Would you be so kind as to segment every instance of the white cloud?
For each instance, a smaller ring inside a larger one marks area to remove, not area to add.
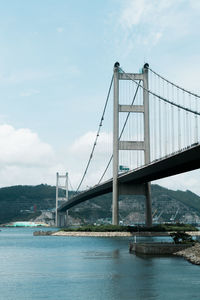
[[[71,77],[72,75],[76,76],[80,74],[80,70],[78,66],[74,65],[73,65],[67,61],[68,65],[65,65],[64,69],[52,73],[51,71],[35,70],[27,69],[8,72],[8,71],[4,72],[0,72],[0,85],[10,85],[19,84],[27,82],[35,81],[48,80],[54,78],[59,78],[64,76]],[[19,95],[22,96],[27,97],[32,95],[33,94],[38,94],[39,92],[38,90],[32,89],[23,91]],[[65,64],[66,63],[66,59],[64,59]]]
[[[137,0],[133,1],[126,1],[126,4],[121,14],[120,22],[123,27],[133,28],[131,27],[134,25],[136,25],[140,23],[145,17],[149,9],[149,3],[151,6],[150,2],[148,3],[144,0]]]
[[[4,124],[0,126],[0,186],[16,185],[21,184],[23,185],[28,184],[37,184],[44,183],[55,184],[55,175],[58,170],[62,170],[62,165],[56,161],[54,151],[50,145],[41,141],[36,133],[33,132],[29,129],[22,128],[20,129],[15,129],[12,125]]]
[[[32,185],[43,183],[47,183],[52,185],[56,185],[56,172],[63,174],[69,172],[70,181],[75,189],[80,181],[84,172],[96,136],[96,132],[88,132],[74,141],[72,145],[61,153],[56,154],[50,145],[41,141],[37,134],[28,129],[15,129],[12,125],[4,124],[0,126],[0,187],[20,184],[25,185],[27,184]],[[112,134],[107,132],[102,132],[97,145],[92,162],[89,168],[81,189],[97,184],[108,162],[112,152]],[[200,190],[198,181],[199,177],[199,170],[167,178],[153,182],[174,190],[180,189],[184,190],[188,189],[200,195]],[[105,179],[111,178],[112,174],[112,163]]]
[[[151,31],[152,27],[156,25],[156,28],[158,28],[158,31],[165,29],[167,27],[172,27],[177,26],[177,21],[185,15],[186,11],[183,9],[181,9],[181,0],[177,0],[175,4],[173,0],[164,1],[166,0],[157,1],[153,0],[132,0],[128,1],[127,0],[121,14],[120,21],[121,25],[125,28],[131,28],[137,25],[146,25],[150,26],[149,31]]]
[[[63,27],[59,27],[55,30],[57,30],[57,32],[61,33],[65,30],[64,29]]]
[[[19,70],[14,72],[0,73],[0,84],[16,84],[28,81],[39,80],[43,79],[47,79],[51,77],[52,75],[53,74],[44,71],[32,70]]]
[[[80,154],[85,156],[86,153],[88,156],[91,151],[97,134],[97,132],[90,131],[85,134],[77,139],[71,146],[70,148],[71,152]],[[109,150],[110,148],[111,150],[112,142],[112,134],[110,133],[105,132],[101,132],[99,137],[97,141],[97,144],[96,148],[95,153],[97,152],[99,154],[103,154]],[[81,148],[81,152],[80,150]]]
[[[175,0],[163,0],[159,1],[151,0],[130,0],[122,2],[123,4],[119,19],[119,23],[124,32],[124,41],[129,48],[133,49],[136,44],[154,46],[162,37],[171,39],[184,36],[188,34],[193,30],[197,30],[198,26],[193,25],[199,20],[198,14],[200,10],[200,6],[196,4],[196,2],[191,0],[186,3],[181,0],[173,1]]]
[[[200,2],[197,0],[189,0],[190,5],[192,9],[196,10],[200,10]]]
[[[58,170],[59,166],[49,167],[45,167],[16,165],[3,165],[5,166],[0,168],[0,178],[1,180],[0,187],[10,186],[17,185],[37,185],[43,183],[43,184],[47,184],[56,185],[56,173]]]
[[[96,134],[96,132],[88,132],[76,140],[68,149],[64,149],[55,153],[50,145],[41,141],[36,133],[33,132],[29,129],[15,129],[12,125],[5,124],[0,126],[0,187],[20,184],[24,185],[28,184],[33,185],[43,183],[47,183],[52,185],[56,185],[56,172],[62,174],[69,173],[70,182],[71,182],[74,188],[76,188],[81,179],[91,152],[91,151]],[[81,188],[82,189],[96,184],[100,178],[110,155],[109,149],[112,142],[112,135],[109,133],[103,132],[97,144],[96,150],[85,180]]]
[[[54,155],[53,150],[50,145],[41,141],[36,133],[34,133],[29,129],[16,129],[10,125],[5,124],[0,126],[0,165],[6,165],[4,164],[13,165],[40,166],[44,166],[51,165]]]
[[[67,165],[69,168],[71,174],[70,177],[71,177],[73,186],[77,186],[80,181],[86,167],[96,136],[96,132],[90,132],[86,133],[82,136],[75,140],[73,144],[69,147],[68,152],[68,157],[71,157],[68,160]],[[85,188],[87,186],[91,186],[97,184],[110,158],[112,153],[111,148],[112,150],[112,134],[107,132],[101,132],[96,146],[92,160],[83,184],[81,188]],[[108,172],[107,179],[112,175]]]
[[[23,97],[28,97],[39,94],[41,92],[39,90],[31,89],[27,90],[26,90],[20,93],[20,96]]]

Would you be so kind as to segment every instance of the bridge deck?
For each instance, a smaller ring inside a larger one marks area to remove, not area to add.
[[[121,175],[119,175],[118,179],[119,185],[120,183],[133,184],[144,183],[152,181],[170,176],[175,175],[200,168],[200,145],[199,144],[190,147],[174,154],[153,162],[151,164]],[[58,212],[64,212],[68,209],[80,203],[90,199],[107,193],[112,192],[112,179],[109,180],[86,191],[80,193],[71,198],[68,202],[59,207]]]

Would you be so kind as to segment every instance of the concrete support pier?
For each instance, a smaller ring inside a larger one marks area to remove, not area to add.
[[[58,212],[57,219],[57,227],[66,227],[67,221],[67,215],[65,214],[59,214]]]
[[[151,192],[151,185],[150,183],[146,183],[145,192],[145,198],[146,202],[145,209],[146,210],[145,213],[145,224],[147,227],[151,227],[152,225],[152,209]]]

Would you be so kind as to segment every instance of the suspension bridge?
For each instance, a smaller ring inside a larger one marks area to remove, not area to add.
[[[82,202],[107,193],[112,192],[112,224],[118,224],[119,209],[118,202],[119,195],[141,195],[145,196],[145,221],[147,226],[152,226],[151,189],[151,181],[186,172],[200,168],[200,134],[199,130],[200,122],[200,96],[170,81],[153,70],[152,70],[146,62],[140,73],[126,73],[117,61],[114,66],[114,70],[109,87],[103,111],[92,149],[87,162],[86,167],[75,194],[71,199],[67,199],[60,207],[57,207],[57,226],[65,226],[67,210]],[[96,178],[99,174],[99,180],[91,187],[83,191],[79,191],[83,183],[91,180],[91,176]],[[111,134],[107,134],[107,146],[102,148],[101,139],[101,135],[103,135],[102,128],[105,123],[107,131],[109,125]],[[103,169],[101,159],[101,165],[95,164],[95,156],[97,162],[102,151],[104,154],[103,158],[107,161]],[[110,98],[114,98],[112,102],[108,102]],[[106,122],[106,112],[108,121]],[[113,118],[109,117],[112,113]]]

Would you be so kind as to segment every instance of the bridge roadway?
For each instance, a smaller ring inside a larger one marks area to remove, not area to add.
[[[192,146],[182,150],[169,156],[167,156],[159,160],[154,161],[147,165],[132,171],[119,175],[118,180],[118,184],[122,183],[131,185],[144,183],[156,180],[170,176],[194,170],[200,168],[200,144],[193,144]],[[80,203],[90,199],[107,193],[112,192],[112,179],[111,179],[99,185],[97,185],[72,197],[69,201],[63,204],[59,207],[58,212],[63,213],[67,210],[76,205]]]

